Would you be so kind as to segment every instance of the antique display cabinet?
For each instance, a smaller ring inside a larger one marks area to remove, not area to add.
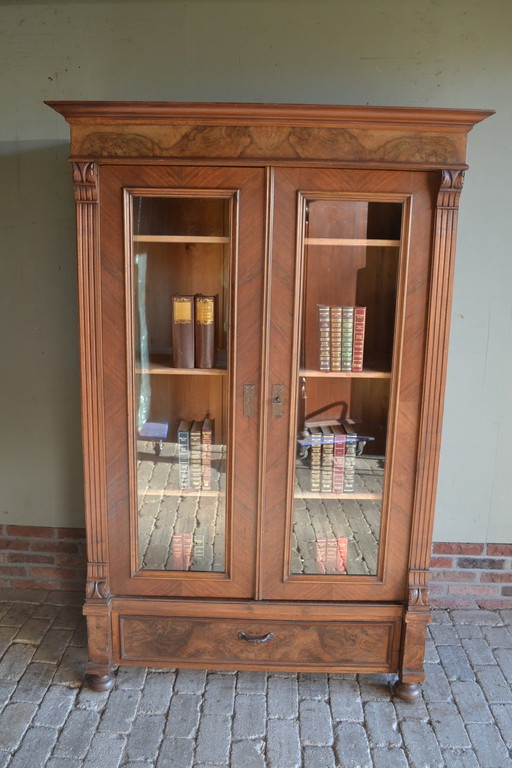
[[[469,130],[491,113],[473,110],[277,105],[114,102],[50,102],[71,124],[71,158],[77,210],[83,427],[88,555],[86,599],[90,684],[99,691],[111,686],[116,665],[140,665],[228,669],[398,673],[397,695],[415,699],[422,679],[425,632],[429,621],[428,572],[439,451],[457,215]]]

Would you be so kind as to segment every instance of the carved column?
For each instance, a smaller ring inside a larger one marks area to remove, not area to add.
[[[112,686],[112,652],[108,572],[106,500],[105,452],[102,370],[99,222],[98,193],[98,167],[93,162],[73,162],[72,168],[76,208],[79,296],[82,402],[82,424],[84,464],[84,483],[87,535],[87,573],[85,614],[87,618],[89,642],[89,658],[86,669],[92,687],[103,691]]]
[[[400,679],[396,691],[402,698],[411,699],[419,695],[419,684],[424,678],[423,666],[426,626],[431,620],[428,590],[431,541],[435,504],[443,412],[455,248],[459,200],[465,174],[459,170],[442,170],[436,206],[426,345],[425,370],[418,454],[418,478],[414,501],[409,569],[409,591],[402,648],[402,657]]]

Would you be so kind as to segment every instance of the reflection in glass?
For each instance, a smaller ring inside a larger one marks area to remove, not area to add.
[[[402,204],[334,199],[312,199],[306,206],[299,384],[296,461],[291,573],[302,574],[376,575],[381,522],[394,335]]]
[[[231,200],[225,198],[154,196],[132,197],[132,260],[134,363],[134,419],[136,427],[136,459],[138,564],[140,568],[161,571],[225,571],[227,392],[229,355],[228,332],[228,295],[231,236]]]

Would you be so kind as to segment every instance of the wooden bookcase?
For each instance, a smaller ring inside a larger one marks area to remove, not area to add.
[[[88,571],[85,606],[89,643],[87,671],[92,688],[108,689],[116,665],[151,665],[195,668],[398,673],[397,695],[415,699],[422,679],[425,630],[429,621],[428,572],[441,425],[457,213],[466,160],[467,132],[492,112],[462,110],[280,105],[101,102],[50,102],[71,124],[71,158],[77,213]],[[196,295],[211,297],[207,314],[191,311]],[[205,348],[211,350],[209,367],[201,367]],[[172,314],[172,296],[186,299]],[[179,363],[183,343],[191,362]]]

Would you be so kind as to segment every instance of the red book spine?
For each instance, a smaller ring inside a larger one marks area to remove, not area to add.
[[[333,493],[343,493],[344,489],[345,459],[345,455],[346,435],[342,431],[340,426],[339,430],[335,429],[334,440],[333,473]]]
[[[319,331],[319,371],[330,371],[331,367],[330,330],[330,306],[318,305]]]
[[[194,368],[194,296],[174,295],[172,298],[172,334],[173,356],[173,364],[175,368]]]
[[[353,343],[352,366],[352,371],[357,372],[361,372],[363,368],[364,339],[365,335],[366,307],[362,306],[356,306],[354,310],[354,322]]]

